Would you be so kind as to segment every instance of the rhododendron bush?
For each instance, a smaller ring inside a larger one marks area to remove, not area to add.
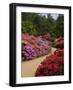
[[[37,69],[35,73],[35,76],[46,76],[59,75],[63,75],[64,73],[64,56],[63,58],[64,54],[64,50],[62,50],[64,49],[60,50],[59,49],[55,51],[54,54],[51,55],[46,57],[46,58]]]
[[[49,39],[50,40],[51,38],[50,34],[49,34],[42,36],[36,36],[30,35],[26,33],[25,35],[23,32],[22,37],[22,60],[26,61],[24,60],[30,60],[37,57],[45,55],[47,55],[51,49],[50,43]]]
[[[63,49],[64,45],[64,40],[60,41],[62,40],[58,41],[59,43],[57,44],[61,47],[58,47],[54,53],[48,56],[47,56],[45,60],[42,61],[44,62],[41,62],[41,63],[37,69],[35,73],[35,76],[49,76],[60,75],[64,75],[64,47]]]
[[[64,39],[62,38],[60,38],[56,40],[55,43],[55,47],[58,48],[64,48]]]
[[[63,38],[59,38],[55,40],[55,49],[56,49],[52,54],[50,53],[51,49],[52,45],[51,47],[50,41],[51,43],[51,38],[50,34],[45,35],[41,36],[38,36],[30,35],[27,33],[22,33],[22,60],[25,61],[31,60],[38,57],[45,55],[49,55],[47,56],[46,57],[40,64],[37,69],[35,73],[35,76],[47,76],[60,75],[64,75],[64,40]]]

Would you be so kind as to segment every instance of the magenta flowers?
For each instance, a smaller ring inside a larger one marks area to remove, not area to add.
[[[44,39],[42,36],[35,36],[27,34],[22,34],[22,45],[23,43],[22,48],[22,56],[23,60],[30,60],[37,57],[48,54],[51,48],[50,43],[49,45],[49,40]]]

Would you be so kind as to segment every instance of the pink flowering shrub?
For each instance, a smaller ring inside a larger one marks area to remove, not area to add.
[[[22,59],[25,60],[30,60],[34,58],[48,54],[51,48],[51,47],[48,40],[42,38],[42,36],[36,36],[36,37],[32,35],[26,34],[22,34]]]

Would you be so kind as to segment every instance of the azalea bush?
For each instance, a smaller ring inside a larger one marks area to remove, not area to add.
[[[35,76],[48,76],[59,75],[63,75],[64,73],[64,50],[62,49],[63,50],[59,49],[58,49],[54,52],[55,53],[51,55],[46,57],[46,59],[42,62],[41,63],[39,67],[37,69],[35,73]]]
[[[57,48],[64,48],[64,39],[62,38],[58,38],[54,43],[54,47]]]
[[[44,59],[42,63],[41,61],[41,63],[37,69],[35,73],[35,76],[38,76],[36,77],[41,76],[47,76],[60,75],[64,75],[64,39],[58,39],[56,42],[56,51],[54,51],[54,53],[49,56],[47,56],[45,60]]]
[[[51,49],[50,43],[49,39],[52,37],[48,36],[47,35],[48,39],[44,38],[46,37],[41,36],[37,36],[29,35],[28,33],[24,34],[26,33],[23,34],[22,32],[22,58],[25,62],[25,60],[30,60],[37,57],[45,55],[47,55]]]

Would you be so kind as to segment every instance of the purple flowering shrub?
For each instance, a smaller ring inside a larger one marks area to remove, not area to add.
[[[35,57],[36,57],[36,53],[34,49],[30,46],[27,45],[23,47],[22,53],[22,57],[27,60],[32,59]]]
[[[25,60],[30,60],[37,57],[41,56],[46,55],[48,54],[51,47],[49,43],[49,40],[44,39],[42,36],[36,36],[36,37],[32,35],[24,34],[22,34],[22,59]]]
[[[49,33],[43,36],[43,38],[47,40],[51,40],[52,39],[50,34]]]

